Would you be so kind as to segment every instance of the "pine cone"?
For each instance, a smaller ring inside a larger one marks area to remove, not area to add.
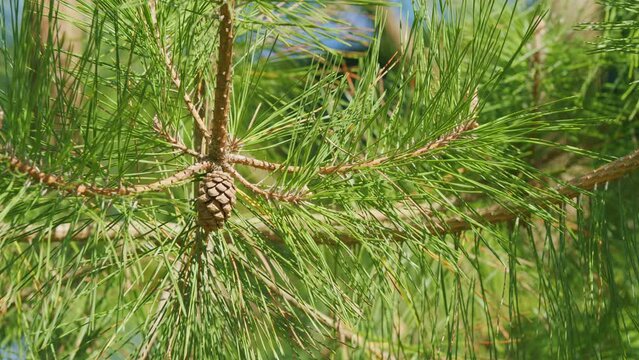
[[[200,184],[196,207],[198,215],[198,223],[208,232],[219,230],[223,227],[225,222],[231,215],[232,209],[236,202],[236,189],[233,183],[233,178],[226,173],[221,171],[213,171],[208,173]]]

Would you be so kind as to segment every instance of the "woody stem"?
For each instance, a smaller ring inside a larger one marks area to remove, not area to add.
[[[212,136],[212,141],[209,150],[209,156],[213,161],[220,162],[224,159],[227,146],[228,138],[227,132],[229,115],[232,81],[234,29],[233,18],[234,1],[230,0],[223,0],[220,6],[220,23],[218,32],[219,42],[213,114],[213,119],[209,130]]]
[[[21,173],[30,177],[34,180],[44,184],[51,188],[57,189],[69,193],[73,193],[80,196],[120,196],[144,193],[146,192],[161,191],[188,180],[195,176],[197,173],[210,170],[213,164],[205,161],[196,163],[170,176],[152,183],[148,184],[130,186],[110,187],[103,187],[91,184],[69,182],[58,176],[42,171],[35,166],[23,161],[17,157],[0,154],[0,160],[10,163],[8,167],[16,172]]]
[[[163,58],[167,70],[175,87],[179,90],[182,84],[179,74],[173,63],[173,60],[164,46],[163,46],[158,23],[156,5],[155,0],[149,0],[148,2],[154,35],[160,52]],[[200,115],[193,101],[185,88],[183,96],[183,100],[195,122],[196,127],[198,127],[205,137],[210,138],[210,133],[206,127],[204,119]]]
[[[456,127],[449,133],[443,135],[431,142],[415,150],[397,155],[389,155],[354,163],[345,163],[337,165],[325,166],[321,167],[316,170],[319,174],[326,175],[338,173],[344,173],[375,168],[393,161],[404,160],[409,158],[420,157],[438,149],[440,149],[461,138],[469,131],[474,129],[479,126],[473,117],[472,119],[461,124]],[[238,154],[230,154],[226,157],[229,162],[248,166],[269,171],[276,171],[281,170],[294,173],[305,169],[299,166],[288,166],[283,164],[270,162]]]
[[[306,195],[306,191],[302,188],[300,191],[289,193],[285,193],[279,192],[273,189],[271,190],[263,190],[258,186],[252,183],[245,178],[236,170],[232,166],[227,164],[223,164],[222,166],[224,170],[237,180],[248,189],[257,194],[267,199],[273,199],[275,200],[293,203],[298,203],[303,200],[304,196]]]

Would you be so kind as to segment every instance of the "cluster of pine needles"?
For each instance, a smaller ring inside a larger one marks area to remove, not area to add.
[[[413,1],[410,20],[390,2],[376,0],[291,2],[249,1],[169,1],[13,1],[1,8],[0,148],[0,358],[302,358],[582,358],[634,357],[639,353],[639,202],[636,195],[639,152],[637,144],[639,8],[631,1],[609,0],[593,9],[592,21],[575,28],[543,3],[531,8],[513,1]],[[342,17],[353,10],[372,21],[374,29],[356,29]],[[328,41],[349,45],[349,38],[366,43],[366,52],[343,52],[327,46]]]

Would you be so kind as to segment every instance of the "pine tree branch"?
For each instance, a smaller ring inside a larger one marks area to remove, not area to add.
[[[153,127],[154,131],[170,144],[174,148],[185,154],[190,155],[199,159],[202,160],[206,157],[196,151],[189,148],[185,145],[181,139],[175,137],[165,130],[158,118],[157,113],[153,119]]]
[[[266,198],[281,201],[293,203],[298,203],[303,200],[303,199],[306,194],[303,190],[297,193],[281,193],[274,190],[263,190],[258,186],[252,183],[245,178],[236,170],[231,166],[226,164],[222,164],[223,169],[236,179],[243,185],[253,192]]]
[[[465,216],[457,216],[444,220],[439,220],[432,217],[415,217],[416,211],[404,210],[399,210],[398,217],[405,221],[412,221],[420,227],[425,228],[432,234],[441,235],[469,230],[476,226],[501,223],[513,220],[521,216],[528,215],[536,209],[531,205],[546,206],[557,204],[568,198],[573,198],[585,191],[590,191],[601,185],[618,179],[630,173],[639,169],[639,149],[630,154],[600,167],[569,182],[565,185],[555,189],[555,195],[547,198],[536,200],[531,200],[528,207],[506,207],[499,205],[490,206]],[[402,241],[404,231],[393,228],[391,220],[381,212],[373,213],[374,220],[386,227],[390,235],[397,241]],[[360,242],[359,238],[354,237],[343,227],[335,226],[333,236],[338,238],[345,244],[353,245]],[[274,241],[281,241],[281,239],[268,225],[256,226],[264,237]],[[315,240],[319,243],[334,243],[333,238],[325,238],[319,233]],[[327,220],[318,216],[319,221]],[[424,225],[425,220],[428,224]]]
[[[574,198],[584,191],[590,191],[595,189],[599,186],[618,179],[627,174],[639,169],[639,150],[633,151],[633,153],[602,166],[555,189],[556,196],[539,200],[533,200],[529,202],[530,205],[547,206],[561,203],[565,198]],[[486,224],[493,224],[513,220],[521,216],[528,215],[535,210],[533,206],[509,208],[497,205],[479,210],[476,215],[465,218],[459,217],[455,217],[447,220],[440,228],[447,233],[464,231],[471,229],[475,223]]]
[[[220,162],[224,159],[225,153],[227,149],[228,135],[227,131],[229,116],[233,68],[234,22],[233,24],[234,0],[222,0],[220,7],[220,21],[218,33],[219,41],[216,79],[213,114],[213,120],[211,124],[210,132],[212,136],[212,141],[209,151],[209,156],[212,160]]]
[[[9,162],[9,166],[13,171],[21,173],[30,177],[34,180],[54,189],[81,196],[120,196],[136,194],[147,192],[160,191],[178,184],[192,177],[197,173],[211,169],[213,165],[209,162],[199,162],[191,166],[164,179],[148,184],[129,186],[121,186],[116,188],[102,187],[91,184],[67,182],[61,177],[44,172],[40,170],[35,166],[26,163],[14,156],[6,156],[0,154],[0,160],[5,160]]]
[[[451,132],[420,148],[411,152],[388,156],[383,156],[378,158],[357,163],[345,164],[321,167],[316,172],[323,175],[338,173],[344,173],[378,167],[391,161],[399,161],[422,156],[427,153],[446,146],[452,142],[462,137],[465,133],[478,127],[477,122],[473,119],[454,128]],[[238,154],[229,154],[226,159],[231,163],[240,164],[269,171],[273,171],[282,170],[293,173],[305,170],[305,167],[295,166],[287,166],[282,164],[269,162]]]
[[[518,217],[530,214],[534,209],[530,207],[509,208],[498,205],[493,205],[485,208],[463,217],[457,216],[442,221],[436,220],[429,216],[425,218],[417,218],[413,215],[417,212],[401,209],[398,217],[403,220],[410,220],[416,222],[428,221],[430,225],[424,226],[430,233],[441,235],[469,230],[477,225],[495,224],[510,221]],[[583,192],[595,189],[599,186],[618,179],[639,169],[639,149],[630,154],[600,167],[569,182],[565,185],[557,188],[554,196],[529,202],[533,205],[546,206],[560,203],[563,199],[576,197]],[[62,241],[69,237],[74,240],[82,241],[88,239],[95,229],[91,226],[85,228],[72,234],[68,234],[71,228],[69,224],[61,224],[50,231],[48,236],[51,241]],[[130,236],[134,238],[142,238],[158,230],[176,232],[180,227],[176,224],[166,224],[158,227],[142,224],[132,224],[128,229]],[[248,220],[254,228],[266,238],[277,243],[283,241],[272,229],[258,220]],[[391,235],[395,235],[395,241],[402,241],[401,232],[391,227],[390,219],[382,213],[373,213],[374,220],[387,227]],[[356,244],[360,241],[355,238],[345,229],[339,226],[335,226],[333,235],[346,244]],[[116,225],[105,233],[105,238],[114,238],[124,230]],[[34,228],[28,228],[21,240],[33,240],[37,235]],[[323,238],[320,233],[316,238],[317,243],[334,243],[333,239]],[[317,220],[325,220],[319,216]]]
[[[154,34],[158,48],[163,58],[167,70],[175,87],[180,90],[182,83],[178,73],[173,64],[172,58],[166,50],[162,43],[158,24],[155,0],[148,0],[148,4],[150,9],[150,15]],[[187,91],[184,88],[183,99],[188,109],[196,124],[196,125],[207,139],[211,137],[211,135],[207,128],[204,120],[200,115],[196,106]]]

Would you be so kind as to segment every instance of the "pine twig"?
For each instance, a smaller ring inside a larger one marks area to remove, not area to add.
[[[229,116],[233,66],[234,25],[233,21],[234,1],[230,0],[222,0],[220,7],[220,21],[218,33],[219,42],[216,79],[213,114],[213,120],[210,126],[210,132],[212,136],[212,141],[209,151],[209,157],[214,160],[219,161],[223,160],[227,149],[228,135],[227,131]]]
[[[150,184],[140,185],[135,185],[131,187],[125,187],[126,193],[125,191],[124,195],[144,193],[145,192],[149,192],[160,191],[170,187],[174,186],[191,178],[196,174],[213,168],[213,164],[209,162],[199,162],[171,176],[156,182]]]
[[[302,167],[294,166],[288,166],[278,163],[269,162],[264,160],[257,159],[249,156],[237,154],[227,154],[227,160],[231,163],[244,165],[259,169],[270,171],[284,170],[285,171],[294,173],[302,170]]]
[[[202,118],[206,118],[206,117],[209,112],[209,102],[206,96],[208,85],[200,73],[197,80],[197,87],[195,95],[196,104],[197,104],[199,113]],[[193,140],[194,147],[194,151],[198,154],[201,159],[205,159],[207,154],[206,150],[207,144],[207,140],[198,127],[194,127],[193,132],[194,142]],[[197,195],[197,188],[195,193]]]
[[[320,174],[324,174],[341,173],[375,167],[379,166],[390,161],[394,161],[417,157],[421,156],[430,151],[447,146],[451,142],[459,138],[466,132],[476,128],[478,125],[474,120],[460,125],[454,128],[452,132],[443,136],[432,142],[412,152],[395,156],[386,156],[371,160],[356,164],[346,164],[321,168]]]
[[[166,130],[165,130],[156,114],[153,119],[153,127],[154,131],[170,144],[174,148],[185,154],[193,156],[201,160],[205,157],[198,152],[187,147],[182,140],[172,135]]]
[[[252,183],[245,178],[236,170],[231,166],[227,164],[222,165],[223,169],[236,179],[243,185],[253,192],[266,198],[281,201],[293,203],[299,203],[303,199],[306,194],[307,193],[303,191],[299,193],[281,193],[274,190],[263,190],[258,186]]]
[[[169,237],[176,236],[181,230],[181,225],[169,223],[156,226],[143,222],[134,221],[128,224],[125,229],[123,223],[117,223],[105,230],[102,235],[107,239],[114,239],[119,236],[125,231],[131,239],[138,239],[148,237],[153,234]],[[74,226],[70,223],[63,223],[49,229],[46,238],[52,242],[62,242],[68,238],[74,241],[85,241],[98,231],[98,227],[92,222],[83,227],[76,225]],[[22,232],[20,241],[30,242],[36,239],[38,236],[40,228],[33,226],[29,226]],[[0,224],[0,230],[4,227],[9,228],[9,225]]]
[[[345,164],[321,167],[316,172],[323,175],[348,172],[374,168],[389,162],[407,159],[422,156],[427,153],[446,146],[452,142],[462,137],[463,134],[478,127],[478,123],[473,119],[456,127],[449,133],[444,135],[422,147],[411,152],[395,155],[384,156],[378,158],[357,163]],[[231,163],[240,164],[269,171],[273,171],[282,170],[293,173],[300,172],[306,168],[297,166],[287,166],[279,163],[275,163],[253,158],[248,156],[236,154],[229,154],[226,159]]]
[[[39,169],[35,166],[28,164],[13,156],[6,156],[0,155],[0,159],[8,160],[10,168],[14,171],[24,174],[30,177],[34,180],[52,188],[81,196],[120,196],[136,194],[147,192],[160,191],[178,184],[192,177],[198,173],[209,169],[214,165],[208,162],[200,162],[190,166],[185,169],[166,178],[150,184],[137,185],[131,186],[121,186],[116,188],[102,187],[91,184],[67,182],[61,177],[44,172]]]
[[[179,90],[181,88],[182,82],[176,69],[175,68],[171,57],[162,44],[157,17],[156,4],[155,0],[148,0],[153,31],[158,48],[163,58],[167,70],[175,87]],[[184,88],[183,99],[192,117],[202,133],[207,139],[211,137],[211,135],[207,128],[204,120],[200,115],[196,106],[187,91]]]
[[[533,100],[536,105],[540,104],[543,100],[544,94],[542,90],[542,86],[544,71],[546,60],[546,51],[544,43],[544,38],[546,34],[546,23],[543,19],[540,20],[534,33],[533,42],[533,46],[535,51],[531,58],[531,65],[533,73],[533,81],[532,92]]]

